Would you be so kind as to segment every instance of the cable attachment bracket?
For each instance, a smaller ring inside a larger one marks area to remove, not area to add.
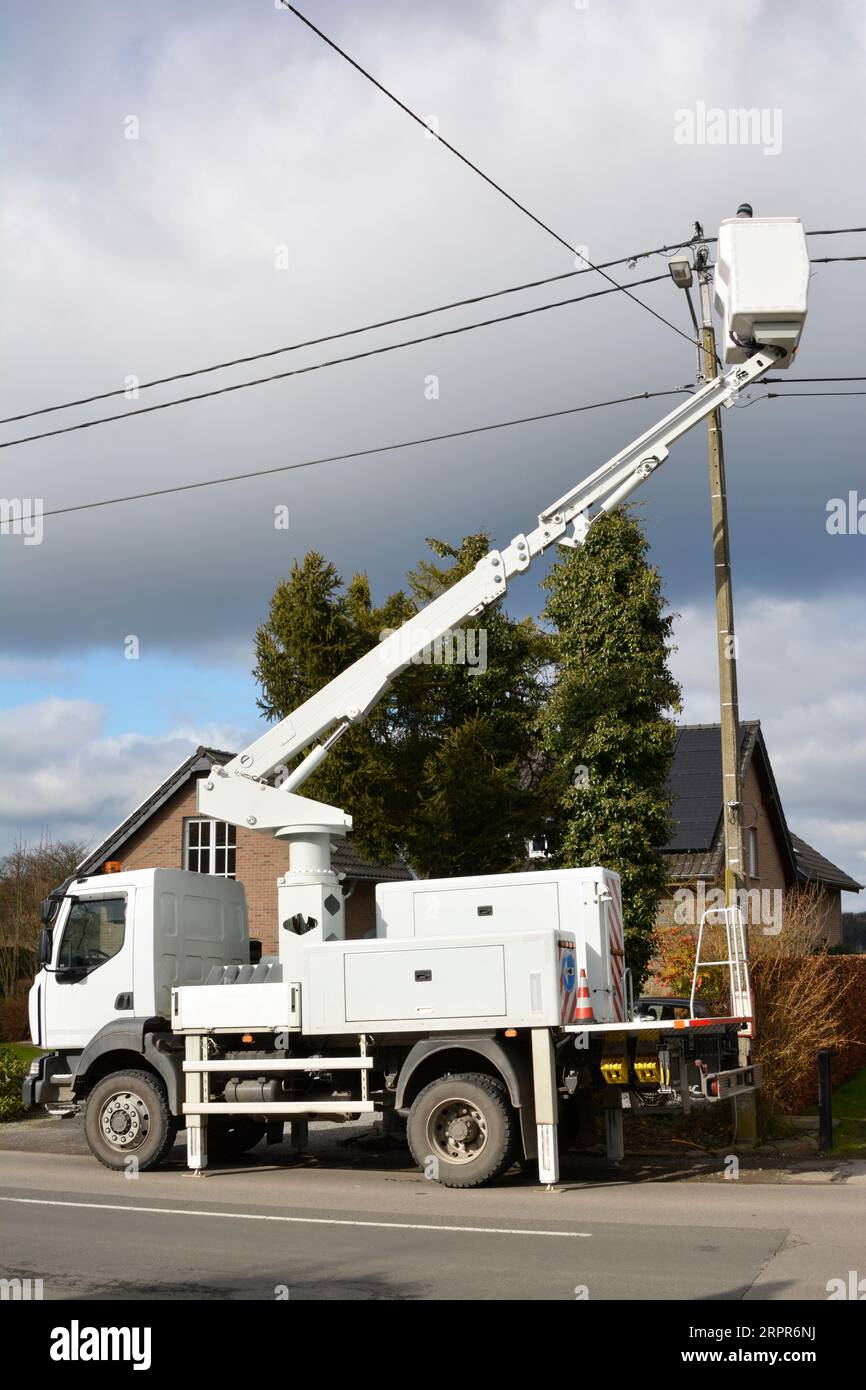
[[[654,455],[650,455],[640,461],[637,466],[635,472],[636,477],[642,481],[648,477],[660,464],[662,460],[659,456]]]
[[[573,536],[564,535],[559,539],[558,544],[566,548],[578,549],[583,546],[592,523],[592,519],[587,511],[582,511],[573,520]]]

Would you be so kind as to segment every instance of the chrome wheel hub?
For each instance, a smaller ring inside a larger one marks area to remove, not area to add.
[[[440,1103],[431,1114],[427,1128],[427,1136],[431,1151],[453,1163],[467,1163],[476,1160],[485,1148],[488,1140],[487,1122],[482,1112],[474,1105],[458,1097],[454,1097]]]
[[[104,1139],[113,1147],[124,1149],[138,1148],[146,1140],[150,1127],[150,1117],[146,1106],[142,1099],[134,1093],[126,1091],[110,1096],[103,1105],[100,1115],[100,1128]]]

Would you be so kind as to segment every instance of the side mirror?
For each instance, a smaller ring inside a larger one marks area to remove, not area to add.
[[[40,919],[43,924],[47,926],[53,919],[56,914],[58,904],[58,900],[52,897],[48,897],[42,901],[40,908]]]
[[[53,934],[51,928],[47,926],[43,926],[40,931],[38,941],[37,959],[39,966],[46,966],[50,961],[52,952]]]

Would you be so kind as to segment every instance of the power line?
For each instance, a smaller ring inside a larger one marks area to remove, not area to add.
[[[809,378],[776,378],[766,377],[761,379],[764,384],[778,384],[793,385],[803,383],[818,383],[866,381],[866,376],[822,376]]]
[[[1,450],[30,442],[124,420],[191,402],[238,391],[339,365],[393,352],[406,348],[545,312],[617,292],[616,286],[567,299],[525,309],[463,326],[440,330],[434,333],[297,368],[244,382],[231,384],[153,405],[136,408],[121,414],[98,418],[0,443]],[[667,274],[648,278],[635,283],[646,285],[669,279]]]
[[[85,503],[43,511],[41,517],[62,515],[222,485],[311,467],[431,444],[558,418],[639,400],[659,398],[677,394],[691,394],[695,389],[691,384],[662,391],[645,391],[622,397],[460,430],[307,460],[292,464],[257,470]],[[795,399],[801,396],[866,396],[866,391],[844,391],[838,392],[775,393],[766,391],[748,403],[752,405],[763,399]],[[15,525],[11,520],[7,523],[0,522],[0,535],[3,527]]]
[[[201,375],[291,352],[445,312],[583,275],[591,273],[594,268],[588,265],[584,269],[569,271],[447,303],[273,349],[237,357],[209,365],[176,373],[138,384],[136,389],[140,391]],[[0,425],[127,395],[126,388],[121,387],[74,400],[32,410],[0,419]],[[633,265],[637,260],[679,249],[679,245],[670,244],[600,263],[600,267],[609,267],[627,264]]]
[[[291,12],[313,32],[413,120],[509,202],[574,255],[576,248],[516,198],[446,139],[430,127],[428,123],[379,81],[296,8],[285,0],[281,0],[282,6]],[[630,299],[694,346],[700,346],[698,342],[658,312],[632,294],[628,288],[620,284],[598,266],[582,257],[592,269],[596,271]]]
[[[693,386],[683,386],[662,391],[646,391],[594,403],[523,417],[411,440],[302,461],[294,464],[284,465],[116,497],[54,509],[42,513],[43,518],[216,486],[239,481],[273,475],[295,470],[440,442],[552,419],[635,401],[693,392]]]
[[[828,236],[866,232],[866,227],[849,227],[847,228],[838,228],[817,230],[805,233],[806,235],[813,236]]]
[[[273,349],[225,360],[202,367],[186,370],[138,384],[135,390],[139,392],[159,386],[323,344],[478,303],[592,273],[592,266],[584,269],[569,271],[451,302]],[[127,395],[127,388],[123,387],[1,418],[0,424],[13,423],[39,416]],[[689,243],[671,243],[600,263],[598,269],[624,265],[633,266],[638,260],[680,249]],[[814,263],[841,261],[866,260],[866,256],[812,258]],[[835,229],[841,232],[861,229]],[[806,235],[830,235],[830,232]]]
[[[748,409],[763,399],[796,399],[808,397],[821,397],[828,398],[858,396],[866,396],[866,390],[847,391],[831,392],[827,391],[791,392],[762,392],[746,402],[735,406],[736,409]],[[851,378],[856,380],[865,378]]]

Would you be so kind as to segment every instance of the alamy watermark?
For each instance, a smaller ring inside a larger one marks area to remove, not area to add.
[[[396,629],[384,629],[379,633],[381,643],[388,641],[388,665],[395,657],[405,665],[460,665],[468,667],[471,674],[479,674],[487,671],[487,628],[457,628],[424,640],[424,631],[410,626],[406,628]]]
[[[24,545],[37,545],[42,543],[44,502],[42,498],[0,498],[0,534],[24,536]]]
[[[840,1277],[829,1279],[825,1285],[829,1301],[849,1300],[854,1301],[866,1301],[866,1278],[860,1277],[858,1271],[849,1269],[847,1279]]]
[[[73,1319],[69,1326],[59,1326],[52,1329],[49,1354],[52,1361],[111,1362],[131,1362],[134,1371],[147,1370],[151,1367],[152,1331],[150,1327],[128,1326],[82,1326],[78,1319]]]
[[[762,147],[763,156],[776,156],[782,152],[782,108],[710,108],[702,99],[696,103],[695,109],[681,108],[674,112],[674,140],[676,144],[693,146],[716,145],[752,145]]]
[[[42,1278],[20,1277],[2,1277],[0,1281],[0,1301],[41,1301],[44,1297],[44,1284]]]
[[[778,935],[782,929],[784,895],[781,889],[753,889],[738,889],[737,903],[744,921],[754,926],[761,926],[763,935],[770,936]],[[696,888],[685,887],[675,890],[673,897],[675,905],[673,918],[675,925],[698,926],[706,913],[719,913],[729,905],[723,888],[708,885],[704,880],[698,880]]]
[[[866,535],[866,497],[860,498],[855,490],[849,490],[847,498],[830,498],[826,505],[827,515],[825,525],[827,533],[831,535]]]

